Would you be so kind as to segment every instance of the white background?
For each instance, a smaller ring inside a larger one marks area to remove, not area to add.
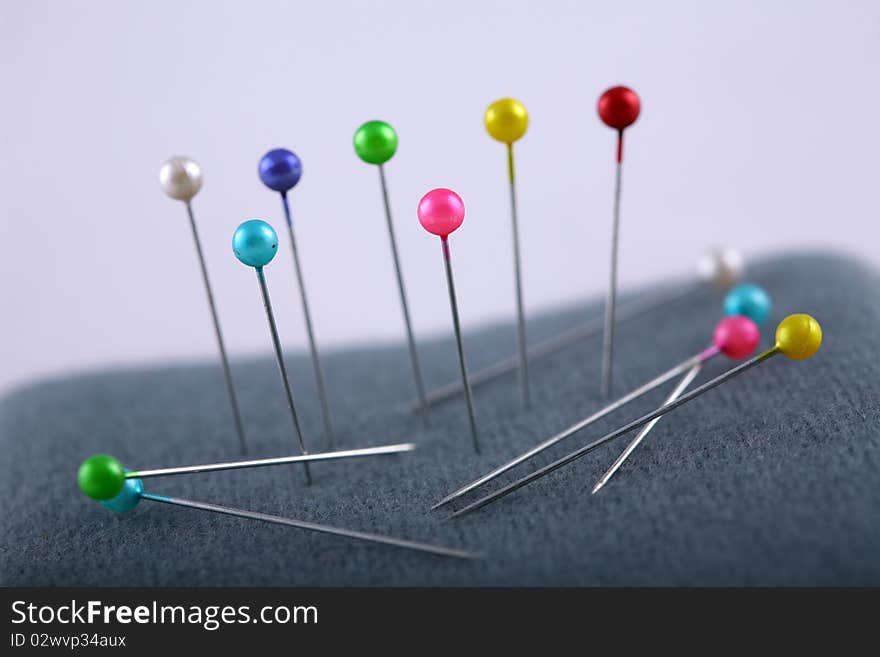
[[[713,243],[738,247],[748,256],[796,246],[827,246],[879,260],[877,208],[880,2],[433,2],[213,2],[164,1],[4,2],[0,19],[0,147],[0,219],[2,223],[0,355],[0,388],[37,376],[99,365],[217,357],[183,205],[165,198],[157,184],[157,168],[170,154],[188,154],[202,164],[207,181],[194,203],[228,343],[235,356],[269,350],[269,342],[255,276],[232,256],[229,238],[240,221],[257,216],[283,228],[278,197],[261,186],[256,173],[257,160],[269,147],[288,146],[302,157],[305,172],[291,199],[319,342],[323,347],[403,336],[375,168],[358,161],[351,147],[352,132],[364,120],[381,117],[397,127],[401,147],[387,170],[417,336],[450,330],[439,242],[421,229],[414,214],[419,196],[434,186],[454,187],[466,201],[468,217],[451,241],[464,323],[470,325],[512,315],[513,288],[504,148],[486,135],[481,119],[488,102],[508,94],[522,100],[531,114],[531,128],[517,147],[526,302],[530,312],[602,291],[607,275],[615,135],[596,118],[595,100],[608,85],[627,83],[643,97],[643,115],[627,136],[620,265],[624,286],[691,271],[700,253]],[[285,240],[268,274],[284,342],[300,346],[306,340]]]

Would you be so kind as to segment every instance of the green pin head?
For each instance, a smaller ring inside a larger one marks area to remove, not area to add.
[[[104,454],[97,454],[86,459],[80,466],[78,472],[78,484],[83,493],[93,499],[100,501],[108,500],[116,496],[122,489],[125,483],[125,471],[121,463],[111,456]]]
[[[366,122],[358,128],[354,135],[353,142],[356,153],[364,161],[371,164],[382,164],[390,159],[396,152],[398,145],[398,138],[394,129],[384,121],[375,120]]]

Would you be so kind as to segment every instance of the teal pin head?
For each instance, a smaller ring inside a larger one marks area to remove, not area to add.
[[[268,264],[276,255],[278,248],[278,238],[276,232],[270,224],[261,220],[253,219],[243,223],[235,230],[232,241],[234,255],[244,264],[253,267],[260,268]]]

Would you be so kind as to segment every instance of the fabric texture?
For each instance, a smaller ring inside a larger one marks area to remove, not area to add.
[[[828,253],[799,253],[769,258],[751,265],[747,280],[765,286],[775,303],[762,343],[769,346],[776,323],[790,312],[808,312],[821,322],[826,340],[814,359],[797,363],[778,356],[666,416],[611,482],[596,495],[589,494],[596,479],[625,446],[631,434],[469,516],[449,522],[427,508],[449,492],[599,408],[600,335],[532,364],[533,409],[522,411],[515,373],[477,390],[475,398],[483,451],[473,452],[462,398],[437,406],[430,431],[407,409],[414,391],[405,343],[322,353],[340,449],[412,440],[420,445],[413,454],[313,464],[314,485],[306,487],[301,465],[144,480],[147,491],[482,552],[483,560],[466,562],[144,501],[133,512],[117,516],[78,492],[76,467],[96,451],[113,454],[132,470],[234,460],[239,454],[219,362],[97,372],[23,387],[0,401],[0,429],[4,473],[0,481],[0,583],[8,585],[879,585],[880,577],[880,396],[878,392],[880,293],[877,275],[856,261]],[[721,314],[721,296],[707,288],[618,328],[615,392],[622,394],[705,347]],[[253,458],[297,453],[275,363],[269,354],[254,360],[233,359],[233,370]],[[500,478],[504,483],[568,452],[658,406],[673,382]],[[291,352],[288,364],[309,450],[326,448],[309,355]],[[467,332],[464,341],[473,370],[515,352],[515,330],[510,322]],[[419,341],[422,364],[430,389],[455,379],[458,367],[452,337]],[[533,344],[602,313],[600,300],[529,318],[529,338]],[[703,370],[697,384],[723,372],[732,364],[719,357]]]

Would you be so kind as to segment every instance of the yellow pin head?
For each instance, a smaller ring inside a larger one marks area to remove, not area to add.
[[[499,141],[507,144],[511,144],[521,138],[525,133],[528,127],[529,118],[525,107],[517,100],[510,98],[503,98],[492,103],[487,110],[484,117],[485,126],[490,136]]]
[[[795,314],[787,317],[778,325],[775,336],[777,349],[788,358],[799,360],[810,358],[819,350],[822,342],[822,331],[820,325],[812,316],[805,314]]]

